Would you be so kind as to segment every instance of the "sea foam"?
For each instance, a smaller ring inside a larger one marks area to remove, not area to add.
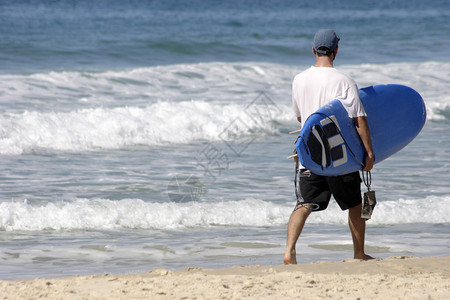
[[[19,114],[15,113],[0,115],[0,154],[20,154],[38,149],[76,152],[103,149],[115,149],[128,146],[145,145],[185,144],[201,140],[214,140],[231,138],[255,133],[264,134],[276,133],[279,129],[268,119],[263,122],[258,122],[245,110],[245,106],[237,104],[226,105],[210,103],[203,101],[188,101],[184,102],[160,102],[144,107],[95,108],[78,110],[73,112],[44,112],[28,111]],[[281,122],[290,120],[292,116],[288,106],[264,106],[259,110],[270,114],[270,110],[278,113],[273,115],[273,121]],[[233,127],[233,132],[226,132],[227,127],[231,124],[238,124]]]
[[[183,203],[168,202],[160,203],[147,202],[140,199],[126,199],[115,201],[104,199],[76,199],[72,201],[62,201],[50,202],[42,205],[32,204],[26,201],[8,201],[0,203],[0,230],[25,230],[30,231],[53,230],[92,229],[114,230],[130,228],[145,229],[179,229],[197,227],[226,226],[241,226],[258,227],[286,225],[293,207],[291,203],[277,203],[249,198],[237,201],[207,202],[196,201]],[[424,199],[402,199],[395,201],[380,201],[376,207],[369,225],[384,225],[422,223],[450,223],[450,197],[430,196]],[[341,211],[335,203],[330,203],[330,207],[325,211],[313,213],[307,221],[312,224],[347,224],[347,213]]]
[[[309,66],[290,66],[266,63],[223,63],[215,62],[151,67],[123,70],[108,70],[100,72],[57,72],[17,75],[0,75],[0,107],[3,111],[0,115],[0,154],[21,154],[40,149],[75,152],[102,149],[114,149],[136,145],[164,145],[170,143],[189,143],[201,140],[216,140],[225,136],[231,138],[258,132],[268,134],[278,133],[287,121],[294,124],[295,117],[290,106],[290,85],[295,74],[304,70]],[[423,62],[419,63],[395,63],[380,65],[343,65],[337,67],[354,78],[360,87],[379,84],[404,84],[417,90],[423,97],[427,107],[427,120],[450,120],[450,74],[450,63]],[[265,121],[259,123],[245,110],[250,104],[267,114],[259,117]],[[233,133],[221,134],[230,124],[236,125]],[[264,103],[255,103],[259,96],[264,94],[268,101]]]

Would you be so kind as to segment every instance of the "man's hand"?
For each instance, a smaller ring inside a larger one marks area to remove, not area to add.
[[[357,131],[362,141],[367,153],[365,158],[363,171],[369,171],[373,168],[375,156],[372,148],[371,139],[370,135],[369,128],[366,117],[356,117],[358,118],[354,118],[354,123]]]
[[[363,169],[363,171],[369,172],[373,168],[374,162],[375,157],[373,153],[369,154],[368,153],[365,157],[365,165]]]

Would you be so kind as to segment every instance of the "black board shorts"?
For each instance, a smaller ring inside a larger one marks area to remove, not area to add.
[[[362,203],[361,190],[361,183],[362,181],[358,172],[348,174],[339,176],[323,176],[315,174],[307,170],[301,170],[300,177],[298,198],[296,209],[307,203],[314,203],[314,206],[310,206],[314,211],[318,211],[326,209],[328,205],[332,195],[342,210],[345,210],[356,206]]]

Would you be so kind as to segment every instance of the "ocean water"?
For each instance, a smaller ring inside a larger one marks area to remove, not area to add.
[[[288,219],[295,204],[293,183],[294,163],[286,159],[292,152],[296,137],[287,133],[298,128],[291,107],[291,83],[294,76],[312,65],[311,39],[318,28],[334,28],[342,38],[335,66],[353,77],[360,87],[393,83],[408,85],[421,93],[427,107],[427,123],[417,138],[399,153],[376,165],[372,173],[372,188],[376,190],[378,203],[372,218],[367,224],[366,249],[369,254],[382,258],[398,255],[425,256],[450,255],[450,61],[447,54],[450,44],[449,1],[323,1],[319,4],[302,1],[37,1],[0,1],[0,280],[87,274],[143,272],[159,267],[177,270],[187,267],[225,267],[250,264],[282,264]],[[312,214],[298,243],[298,259],[301,263],[352,258],[352,244],[345,213],[333,201],[326,211]]]

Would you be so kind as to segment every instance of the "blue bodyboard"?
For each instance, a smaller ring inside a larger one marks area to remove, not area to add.
[[[301,164],[315,174],[327,176],[334,176],[346,174],[363,169],[365,154],[364,147],[355,127],[353,120],[349,116],[340,101],[336,99],[321,108],[307,119],[303,126],[296,143],[296,148]],[[381,162],[406,146],[419,134],[426,121],[426,109],[422,97],[414,89],[401,85],[390,84],[367,87],[359,90],[359,95],[366,112],[371,135],[372,145],[375,155],[375,163]]]

